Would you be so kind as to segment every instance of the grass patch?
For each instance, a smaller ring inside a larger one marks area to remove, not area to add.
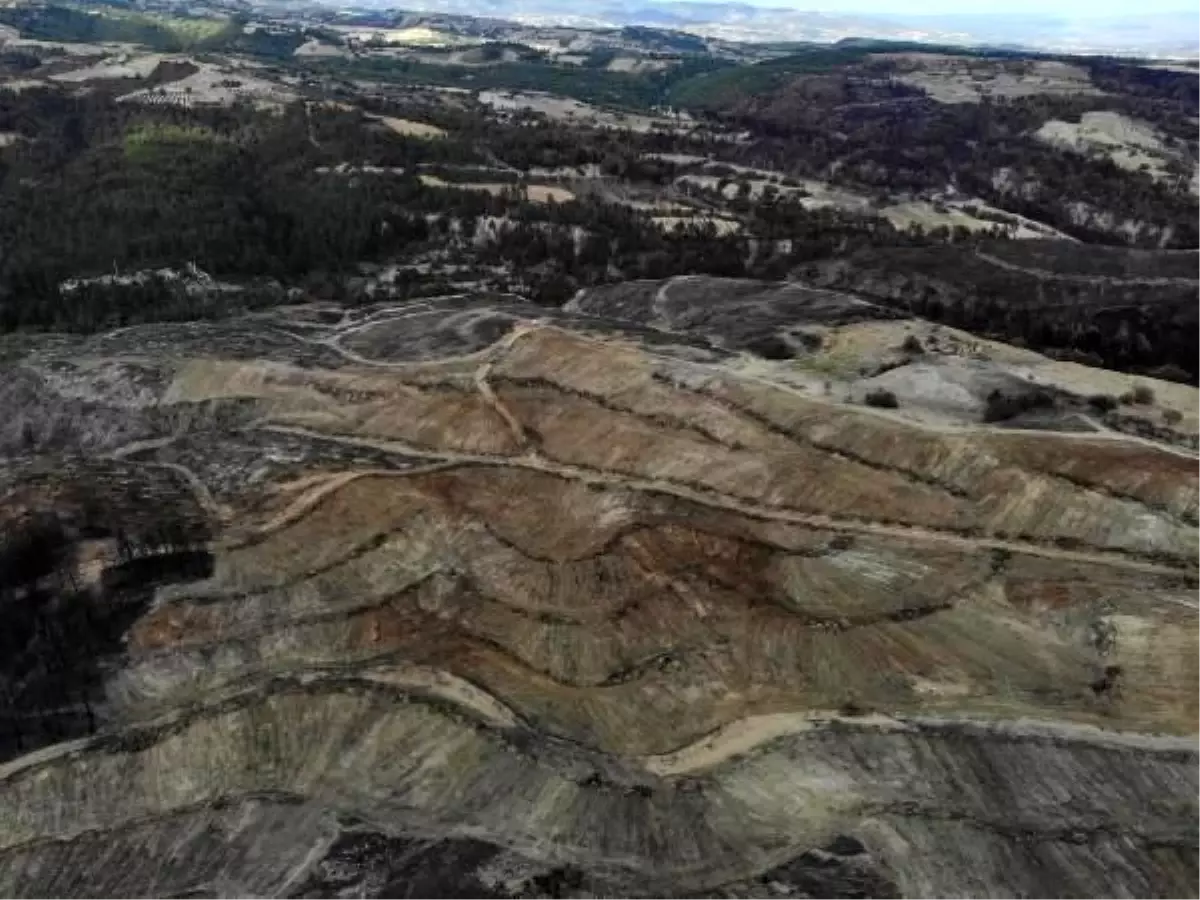
[[[123,137],[122,142],[125,158],[132,162],[144,161],[164,152],[174,152],[183,147],[189,147],[197,145],[212,145],[226,140],[211,129],[200,126],[165,123],[149,123],[136,126],[127,131]]]

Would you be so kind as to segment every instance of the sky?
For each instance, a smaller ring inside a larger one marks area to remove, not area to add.
[[[1088,19],[1105,16],[1136,16],[1159,13],[1190,13],[1197,23],[1197,33],[1200,33],[1200,0],[1190,3],[1185,0],[1137,0],[1136,5],[1127,0],[1013,0],[890,0],[842,0],[838,2],[823,2],[811,0],[771,0],[770,5],[851,14],[887,14],[899,16],[932,15],[966,15],[977,14]]]

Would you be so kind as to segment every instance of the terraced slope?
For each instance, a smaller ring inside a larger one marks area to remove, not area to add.
[[[556,316],[499,299],[465,298],[349,312],[310,306],[218,324],[137,327],[89,339],[39,338],[9,345],[0,390],[5,586],[0,601],[17,623],[0,676],[7,700],[0,772],[0,893],[7,895],[567,896],[586,895],[1195,895],[1197,876],[1197,476],[1194,456],[1113,435],[928,426],[805,391],[763,360],[751,367],[690,325],[708,313],[674,309],[670,323],[576,309]],[[812,322],[846,320],[816,291]],[[787,296],[789,317],[802,319],[806,297]]]

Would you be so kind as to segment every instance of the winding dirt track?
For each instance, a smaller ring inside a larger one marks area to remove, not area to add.
[[[1008,739],[1038,738],[1085,743],[1094,746],[1133,748],[1152,751],[1196,751],[1197,738],[1114,731],[1059,721],[1021,720],[1012,723],[990,722],[964,717],[895,717],[878,714],[850,717],[834,711],[810,711],[757,715],[731,721],[713,732],[670,752],[637,758],[639,764],[654,774],[666,777],[680,776],[711,768],[733,757],[748,753],[779,738],[835,726],[886,732],[914,731],[920,725],[944,726],[977,725]]]
[[[1138,436],[1125,434],[1098,425],[1096,432],[1077,432],[997,427],[989,424],[965,425],[931,424],[875,407],[857,406],[853,410],[858,414],[880,418],[918,430],[936,433],[959,435],[990,434],[1013,435],[1083,442],[1120,442],[1143,445],[1167,454],[1200,461],[1200,454]],[[501,360],[501,354],[510,350],[522,336],[540,330],[555,331],[580,341],[600,345],[611,342],[610,338],[596,337],[561,327],[546,320],[519,321],[510,332],[493,345],[471,353],[425,361],[390,361],[367,358],[344,348],[338,342],[345,332],[341,332],[327,339],[302,339],[308,342],[328,347],[342,355],[348,361],[380,368],[403,370],[476,360],[487,361],[487,372]],[[845,410],[845,405],[818,393],[808,393],[782,382],[748,372],[738,371],[736,377],[801,397],[808,403],[822,404],[834,409]],[[679,360],[645,347],[639,347],[639,352],[650,358],[678,365]],[[699,362],[690,362],[692,366],[726,375],[730,373],[722,367]],[[658,290],[661,296],[677,279],[671,279]],[[357,330],[376,321],[357,323],[351,330]]]
[[[1045,280],[1085,284],[1093,284],[1143,286],[1174,286],[1195,287],[1199,284],[1197,278],[1171,277],[1131,277],[1058,273],[1048,270],[1018,265],[982,251],[976,251],[975,255],[981,260],[1002,269],[1032,276]]]
[[[1139,560],[1117,552],[1070,550],[1027,542],[985,537],[973,537],[927,528],[861,522],[748,503],[714,491],[700,491],[661,479],[642,479],[549,460],[527,441],[523,425],[496,395],[488,380],[492,368],[522,337],[540,329],[555,330],[592,343],[604,343],[600,340],[539,321],[519,322],[506,336],[482,351],[457,358],[483,360],[475,373],[475,384],[481,396],[506,423],[525,450],[520,456],[499,456],[417,448],[400,442],[334,435],[293,426],[263,425],[264,430],[335,441],[340,443],[436,460],[443,464],[467,464],[523,468],[587,482],[649,492],[669,494],[701,504],[762,519],[770,519],[817,528],[940,543],[974,549],[1001,550],[1076,562],[1085,562],[1154,574],[1177,574],[1182,567]],[[1196,457],[1139,439],[1131,440],[1114,432],[1094,435],[1033,431],[1034,435],[1077,441],[1125,441],[1148,444],[1158,450],[1191,458]],[[912,428],[951,433],[999,432],[1022,433],[1004,429],[939,427],[929,428],[882,412],[881,417],[899,421]],[[289,520],[335,488],[327,486],[296,500],[285,519]],[[769,379],[750,377],[777,389],[801,393]],[[402,478],[417,472],[389,472],[385,474]],[[390,364],[376,361],[375,365],[411,367],[412,363]],[[880,415],[879,411],[867,408],[865,414]],[[815,398],[803,393],[804,400],[812,402]],[[817,400],[835,408],[832,401]]]
[[[972,537],[915,526],[895,526],[849,520],[748,503],[716,492],[703,492],[666,481],[611,474],[598,470],[550,461],[531,449],[521,456],[507,457],[421,449],[398,442],[334,435],[293,426],[264,425],[262,430],[339,442],[344,444],[459,464],[522,468],[588,483],[673,496],[699,504],[756,518],[796,524],[818,529],[897,538],[905,540],[938,543],[970,549],[1001,550],[1046,558],[1088,563],[1150,574],[1178,575],[1189,568],[1139,560],[1117,552],[1077,551],[1024,542],[982,537]],[[318,489],[295,503],[293,516],[301,514],[306,504],[315,504],[331,491]],[[414,473],[389,471],[380,473],[389,477],[406,477]]]
[[[271,531],[294,520],[322,498],[364,475],[410,477],[459,465],[522,468],[594,484],[671,495],[700,504],[753,517],[829,530],[943,544],[971,549],[1000,550],[1053,559],[1094,564],[1153,574],[1177,574],[1195,567],[1150,562],[1117,552],[1073,550],[1014,540],[970,536],[916,526],[895,526],[805,513],[785,508],[757,505],[714,491],[701,491],[668,481],[615,474],[547,459],[531,444],[519,418],[497,397],[489,382],[491,370],[525,336],[539,330],[557,331],[583,341],[602,345],[607,340],[561,328],[543,320],[519,321],[503,338],[479,351],[427,361],[375,361],[346,350],[337,343],[340,336],[390,317],[375,313],[322,339],[298,338],[306,342],[330,347],[353,363],[396,370],[426,369],[464,361],[479,361],[473,380],[480,395],[506,424],[525,451],[517,456],[500,456],[413,447],[402,442],[332,434],[296,426],[261,424],[261,430],[322,440],[432,460],[430,465],[403,471],[358,470],[324,481],[292,502],[287,509],[260,528],[259,533]],[[871,407],[855,408],[856,413],[884,418],[917,430],[954,434],[996,433],[1030,435],[1042,438],[1080,442],[1121,442],[1147,445],[1160,452],[1195,460],[1195,455],[1143,439],[1110,432],[1088,434],[979,427],[929,426]],[[176,463],[149,463],[175,471],[187,480],[202,507],[220,521],[228,515],[194,473]],[[762,377],[739,373],[738,377],[801,396],[808,403],[823,403],[835,409],[842,408],[835,402]],[[170,442],[168,438],[130,444],[109,454],[116,459],[144,449]],[[676,364],[680,361],[640,347],[638,352]],[[728,374],[724,369],[693,362],[697,366]]]

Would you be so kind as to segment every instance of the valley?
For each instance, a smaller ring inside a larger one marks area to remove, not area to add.
[[[0,741],[0,894],[7,896],[324,896],[647,897],[1196,896],[1200,465],[1197,371],[1197,76],[1147,60],[860,39],[786,46],[649,26],[597,27],[431,13],[224,2],[83,5],[21,1],[0,7]]]

